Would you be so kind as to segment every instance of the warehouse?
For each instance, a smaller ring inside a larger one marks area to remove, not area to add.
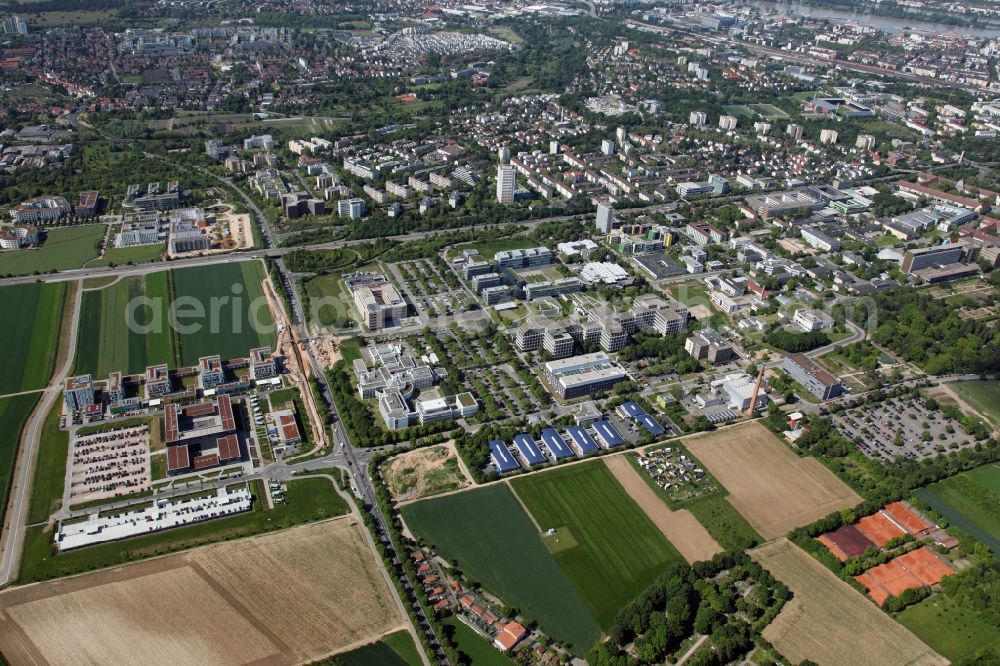
[[[662,425],[646,412],[639,404],[634,401],[627,401],[618,407],[616,411],[621,418],[631,418],[644,428],[648,433],[654,437],[662,435],[665,431]]]
[[[529,467],[546,462],[547,460],[534,440],[529,434],[519,434],[514,437],[513,442],[518,451]]]
[[[507,447],[504,443],[498,440],[490,440],[489,445],[492,462],[500,473],[504,473],[516,470],[520,468],[520,466]]]
[[[598,440],[602,444],[607,448],[613,448],[624,444],[624,439],[615,427],[608,420],[600,420],[593,423],[591,427],[596,435]]]
[[[581,455],[586,455],[597,452],[600,448],[584,428],[577,426],[572,426],[567,429],[567,434]]]
[[[574,455],[573,451],[566,443],[555,429],[550,427],[542,430],[541,437],[543,442],[556,460],[571,457]]]

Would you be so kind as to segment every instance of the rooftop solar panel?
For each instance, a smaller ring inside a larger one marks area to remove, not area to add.
[[[600,420],[595,422],[591,425],[599,438],[607,448],[612,448],[623,444],[624,440],[616,428],[608,420]]]
[[[542,440],[554,457],[558,459],[572,457],[574,454],[572,450],[565,442],[554,428],[544,428],[541,434]]]
[[[653,437],[663,434],[665,430],[662,425],[657,422],[653,417],[648,414],[644,414],[636,419]]]
[[[621,405],[624,412],[629,416],[633,418],[637,418],[646,413],[639,404],[634,401],[627,401]]]
[[[520,466],[504,443],[498,440],[491,440],[489,444],[492,460],[500,472],[506,472],[518,469]]]
[[[534,465],[542,463],[546,461],[545,457],[542,453],[537,444],[529,435],[523,433],[515,436],[513,441],[518,450],[529,465]]]
[[[598,451],[600,447],[596,443],[583,427],[573,426],[567,429],[567,433],[572,440],[576,445],[580,451],[584,455]]]

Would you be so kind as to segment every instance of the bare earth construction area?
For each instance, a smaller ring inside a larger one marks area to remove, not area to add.
[[[784,538],[750,551],[750,556],[793,591],[794,597],[764,631],[762,635],[793,663],[808,659],[824,666],[854,666],[858,664],[878,664],[882,666],[925,665],[949,664],[947,660],[933,651],[908,630],[881,611],[860,593],[841,580],[812,557]]]
[[[677,511],[671,510],[636,471],[624,455],[605,457],[605,464],[629,495],[689,563],[710,559],[723,550],[689,510],[683,509]]]
[[[273,534],[202,548],[186,553],[60,581],[15,589],[0,595],[0,650],[14,664],[110,663],[181,664],[290,664],[314,660],[402,627],[402,619],[355,518],[348,517]]]
[[[766,539],[776,538],[797,527],[808,524],[835,511],[858,504],[863,500],[816,459],[800,458],[761,424],[755,422],[688,439],[683,442],[692,453],[730,493],[727,499],[748,522]]]

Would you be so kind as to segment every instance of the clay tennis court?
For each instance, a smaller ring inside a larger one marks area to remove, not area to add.
[[[859,504],[863,499],[814,458],[801,458],[757,421],[685,439],[684,444],[731,494],[726,498],[765,539],[772,539],[785,534],[792,529],[808,524],[835,511]]]
[[[847,525],[835,531],[824,534],[817,538],[822,544],[843,562],[849,558],[861,554],[866,550],[874,545],[855,525]]]
[[[933,529],[934,525],[917,513],[908,505],[902,502],[894,502],[887,505],[883,511],[896,523],[910,534],[916,536],[920,535]]]
[[[605,457],[605,464],[629,495],[633,499],[667,539],[689,563],[710,559],[723,549],[687,509],[671,510],[657,494],[649,486],[624,455]]]
[[[944,665],[950,663],[932,650],[907,629],[880,610],[855,589],[837,577],[814,558],[785,539],[778,539],[749,552],[750,556],[793,591],[794,597],[763,632],[763,636],[776,647],[783,656],[794,664],[809,659],[824,666],[856,666],[860,664],[877,664],[881,666],[917,666]]]
[[[855,576],[856,580],[867,588],[871,597],[881,606],[889,596],[898,596],[907,589],[914,589],[927,585],[934,585],[946,576],[954,573],[950,566],[937,557],[928,547],[922,547],[898,557],[886,563],[873,568],[861,575]]]
[[[176,666],[210,664],[276,666],[312,661],[402,627],[404,622],[360,526],[352,516],[280,532],[196,549],[189,552],[71,578],[8,590],[0,595],[0,651],[13,664],[133,664]]]
[[[857,528],[873,543],[881,548],[893,538],[904,536],[907,533],[880,511],[860,519],[857,524]]]

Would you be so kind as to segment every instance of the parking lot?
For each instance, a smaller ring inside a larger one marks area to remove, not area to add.
[[[831,418],[841,434],[858,445],[861,451],[870,457],[885,460],[892,460],[899,456],[919,460],[973,445],[974,439],[965,432],[960,423],[945,416],[939,411],[928,410],[922,400],[908,397],[897,397],[878,404],[869,404],[836,414],[831,414]]]
[[[457,277],[445,266],[439,265],[439,258],[402,262],[392,265],[393,271],[397,273],[401,283],[410,296],[419,314],[425,321],[432,317],[458,314],[466,311],[473,298],[463,290]]]
[[[133,427],[81,436],[74,439],[71,452],[71,475],[70,504],[80,504],[150,490],[149,432],[148,425]]]

